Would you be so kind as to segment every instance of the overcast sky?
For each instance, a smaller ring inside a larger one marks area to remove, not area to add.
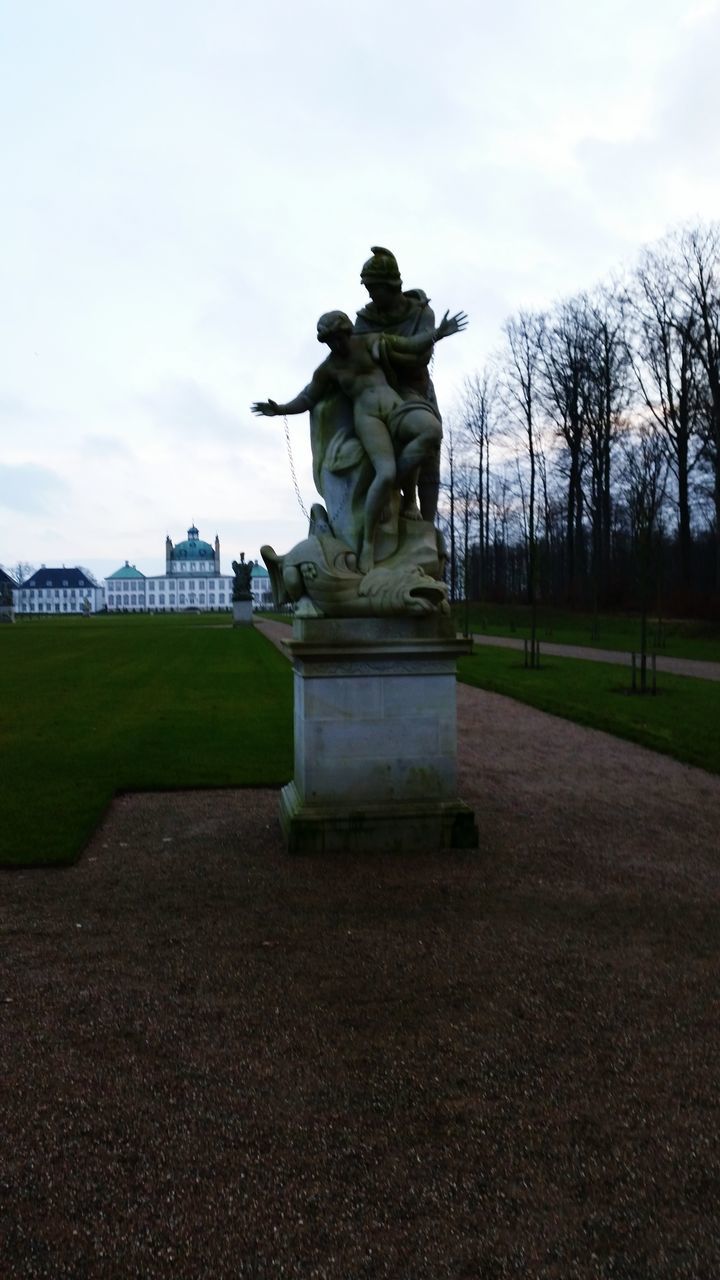
[[[483,365],[508,314],[593,285],[679,222],[720,217],[720,3],[716,0],[452,0],[367,0],[356,6],[321,0],[0,0],[3,35],[0,72],[0,279],[0,563],[84,564],[102,576],[128,559],[148,574],[163,570],[165,534],[180,541],[192,519],[209,542],[220,534],[224,571],[241,549],[253,558],[264,541],[283,553],[306,533],[292,487],[281,419],[256,420],[248,410],[255,398],[288,398],[302,388],[323,353],[314,336],[318,314],[337,307],[353,314],[367,299],[358,275],[372,244],[386,245],[397,255],[405,287],[424,287],[437,311],[467,309],[471,327],[437,347],[435,381],[446,410],[464,376]],[[290,419],[297,470],[306,504],[313,500],[307,418]]]

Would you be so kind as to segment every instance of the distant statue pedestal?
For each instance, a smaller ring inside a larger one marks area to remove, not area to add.
[[[253,626],[253,604],[251,599],[247,600],[233,601],[233,627]]]
[[[435,614],[424,618],[295,618],[292,641],[286,642],[294,667],[295,778],[281,792],[281,819],[290,853],[415,852],[477,847],[478,834],[472,810],[457,797],[456,764],[456,663],[459,656],[470,651],[470,642],[456,639],[452,619]]]
[[[15,611],[13,605],[0,605],[0,624],[7,623],[14,623],[15,619]]]

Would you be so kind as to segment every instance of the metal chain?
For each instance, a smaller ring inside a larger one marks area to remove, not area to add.
[[[310,522],[310,517],[302,498],[296,474],[291,444],[289,428],[287,416],[283,414],[283,419],[289,462],[291,477],[299,506],[306,519]]]
[[[286,415],[283,415],[283,419],[291,477],[299,506],[309,523],[311,518],[303,502],[295,469],[288,423]],[[348,485],[343,499],[338,509],[334,515],[334,522],[336,526],[344,512],[347,505],[350,494],[350,486]]]

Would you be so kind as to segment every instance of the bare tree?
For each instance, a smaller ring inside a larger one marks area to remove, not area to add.
[[[456,580],[459,592],[464,602],[464,634],[469,635],[469,605],[472,592],[472,580],[471,529],[475,515],[476,501],[474,468],[467,464],[456,466],[455,481],[455,505],[456,515],[459,520],[459,550]]]
[[[457,597],[457,547],[456,524],[456,430],[451,422],[445,426],[443,441],[447,462],[448,478],[445,488],[447,492],[449,508],[447,518],[447,522],[449,537],[449,588],[450,600],[454,602]]]
[[[678,522],[678,542],[681,585],[690,587],[692,572],[692,554],[690,478],[697,461],[699,448],[698,315],[692,303],[682,297],[677,282],[677,272],[670,243],[645,252],[637,269],[630,297],[634,320],[634,342],[633,365],[644,404],[660,430],[676,486]]]
[[[595,611],[607,587],[611,554],[612,508],[612,461],[615,444],[630,397],[630,359],[626,333],[623,294],[608,287],[600,290],[589,300],[586,312],[586,334],[588,346],[588,374],[586,407],[585,462],[588,474],[586,498],[591,525],[593,600]]]
[[[588,303],[584,296],[560,303],[547,324],[543,346],[543,396],[545,407],[563,447],[565,458],[563,464],[566,474],[564,536],[565,570],[565,592],[572,603],[577,599],[578,581],[585,569],[583,516],[584,512],[583,475],[587,429],[588,381],[589,376]]]
[[[6,569],[9,574],[19,586],[34,574],[35,570],[33,565],[27,562],[20,561]]]
[[[637,439],[624,445],[623,491],[635,557],[641,615],[640,660],[640,690],[643,694],[647,688],[647,620],[650,601],[650,593],[660,514],[665,495],[668,464],[667,454],[658,427],[643,428]]]
[[[508,551],[511,527],[515,517],[515,506],[513,498],[513,484],[510,466],[507,458],[493,474],[489,495],[490,499],[489,517],[491,525],[491,535],[492,557],[491,583],[493,591],[497,598],[504,599],[508,591]]]
[[[695,350],[704,374],[704,385],[701,406],[705,452],[712,469],[715,516],[715,586],[720,588],[720,225],[710,224],[683,232],[680,242],[680,286],[684,290],[689,307],[697,316],[697,334]]]
[[[460,411],[463,428],[473,455],[473,465],[475,476],[475,500],[478,544],[477,565],[477,588],[479,599],[484,595],[486,580],[486,571],[490,537],[490,447],[492,432],[492,418],[495,389],[493,380],[486,369],[482,374],[475,373],[465,380]]]
[[[507,416],[508,427],[518,444],[518,475],[523,501],[525,533],[527,598],[531,608],[531,662],[535,665],[537,609],[537,507],[538,459],[542,413],[540,390],[542,348],[546,322],[543,314],[520,312],[517,316],[508,320],[504,326],[506,346],[502,367],[500,392]],[[525,485],[523,471],[528,478]]]
[[[504,345],[493,363],[494,377],[484,370],[467,378],[452,434],[446,440],[446,497],[442,517],[450,548],[449,584],[454,600],[469,589],[496,599],[522,594],[531,605],[532,619],[541,598],[592,603],[597,624],[600,604],[638,599],[628,551],[626,491],[638,462],[623,446],[630,441],[635,449],[639,425],[663,452],[668,471],[664,483],[664,508],[672,519],[672,543],[662,542],[661,555],[672,568],[674,586],[707,591],[711,576],[720,588],[720,225],[680,231],[644,253],[629,285],[619,282],[559,302],[547,316],[523,311],[504,324]],[[472,493],[465,494],[465,468],[470,467]]]

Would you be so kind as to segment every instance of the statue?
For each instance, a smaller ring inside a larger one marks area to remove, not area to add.
[[[402,291],[402,282],[396,258],[390,251],[380,246],[372,246],[372,256],[363,265],[360,278],[370,297],[370,302],[358,311],[354,328],[357,333],[382,333],[409,337],[423,333],[432,333],[435,327],[435,318],[426,294],[421,288]],[[429,401],[440,421],[440,414],[429,370],[431,351],[405,362],[400,379],[400,391],[403,397],[419,394]],[[432,522],[436,517],[440,478],[440,460],[438,454],[425,457],[418,480],[418,497],[422,518]]]
[[[251,579],[254,563],[251,559],[246,565],[244,552],[240,552],[240,562],[232,561],[232,568],[235,576],[233,586],[232,601],[248,601],[252,600],[251,587]]]
[[[439,454],[442,431],[439,416],[429,401],[419,396],[404,399],[399,392],[393,366],[405,357],[421,356],[432,351],[433,343],[466,327],[463,313],[448,319],[447,313],[434,332],[411,337],[355,334],[348,316],[336,310],[320,317],[317,328],[318,340],[329,345],[331,353],[316,370],[308,386],[291,401],[283,406],[271,400],[253,404],[253,413],[268,416],[305,413],[339,389],[352,401],[354,431],[375,472],[366,496],[359,568],[364,574],[374,568],[374,543],[377,526],[395,486],[403,492],[402,517],[421,520],[415,497],[419,469],[426,456]]]
[[[445,315],[437,327],[422,290],[403,294],[395,257],[377,247],[362,272],[367,288],[377,294],[377,301],[360,312],[355,327],[343,311],[326,312],[318,321],[317,338],[331,350],[304,390],[283,406],[272,400],[254,403],[253,412],[264,417],[310,412],[314,481],[325,502],[312,507],[309,537],[282,558],[269,547],[262,547],[277,605],[292,599],[298,616],[386,616],[448,610],[445,586],[440,582],[445,561],[442,539],[432,523],[436,513],[442,424],[427,370],[436,342],[467,327],[465,314]],[[372,269],[389,276],[377,284]],[[390,331],[380,327],[384,316]]]

